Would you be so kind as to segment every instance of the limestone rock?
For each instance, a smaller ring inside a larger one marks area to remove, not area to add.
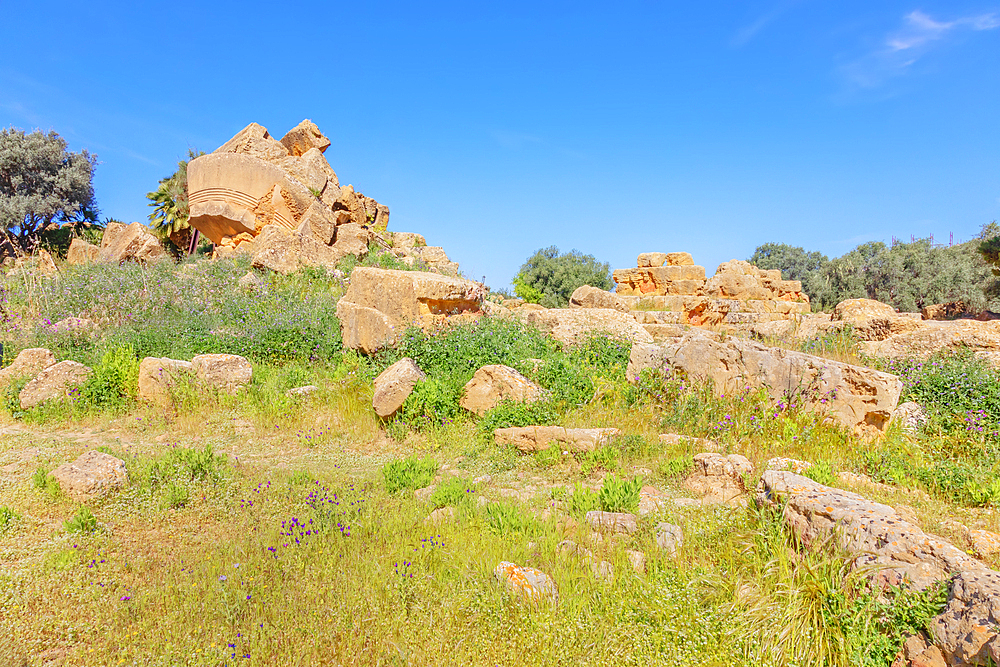
[[[929,305],[921,309],[921,316],[923,320],[951,320],[968,314],[968,308],[964,302],[960,301],[954,301],[945,303]]]
[[[481,313],[482,290],[478,284],[471,281],[424,272],[392,270],[358,266],[351,274],[351,282],[347,292],[338,304],[338,317],[341,321],[344,346],[353,349],[361,349],[368,353],[389,344],[411,324],[429,330],[458,315],[478,317]]]
[[[903,429],[908,431],[915,432],[922,426],[928,422],[928,415],[921,405],[913,401],[909,401],[898,405],[892,416],[893,421],[897,421],[901,423]]]
[[[614,534],[621,533],[630,534],[638,531],[638,520],[635,514],[628,513],[599,511],[595,510],[586,513],[586,520],[593,530],[604,533],[609,533]]]
[[[191,362],[172,359],[145,357],[140,364],[138,376],[138,397],[142,400],[166,407],[173,404],[171,390],[186,377],[194,379],[195,373]]]
[[[975,553],[982,558],[991,559],[1000,556],[1000,534],[980,529],[968,530],[968,538]]]
[[[67,252],[67,265],[81,265],[97,261],[100,253],[100,247],[89,243],[79,238],[73,238]]]
[[[123,461],[108,454],[94,450],[90,450],[71,463],[63,464],[51,473],[65,495],[77,500],[87,500],[110,490],[123,486],[128,480],[127,469]]]
[[[683,544],[683,531],[681,526],[664,522],[659,522],[655,528],[656,542],[657,546],[671,556],[676,556],[677,551]]]
[[[875,318],[894,318],[897,314],[893,306],[869,299],[848,299],[837,304],[834,309],[832,319],[836,321],[843,321],[856,323]]]
[[[527,426],[496,429],[493,434],[497,445],[512,445],[524,452],[542,451],[548,448],[551,444],[563,450],[574,452],[592,451],[608,443],[620,434],[620,430],[613,428],[569,429],[558,426]]]
[[[601,289],[587,285],[583,285],[575,290],[570,299],[569,308],[598,308],[619,310],[623,312],[629,312],[629,306],[616,295]]]
[[[238,280],[238,285],[241,289],[254,292],[263,290],[266,285],[265,281],[255,272],[250,271]]]
[[[426,241],[422,235],[409,232],[396,232],[391,235],[393,249],[406,249],[425,246],[427,245]]]
[[[48,400],[67,397],[88,379],[92,372],[90,368],[74,361],[67,360],[47,367],[43,370],[32,380],[26,384],[19,394],[20,407],[25,410],[35,407]]]
[[[109,223],[105,229],[98,255],[98,261],[119,264],[128,261],[132,261],[144,263],[168,257],[167,253],[158,239],[149,232],[148,228],[137,222],[126,225],[118,223]]]
[[[338,302],[336,312],[342,328],[343,344],[345,348],[358,350],[365,354],[371,354],[382,348],[392,345],[397,340],[397,330],[388,316],[376,309],[353,303],[345,297]]]
[[[228,153],[250,156],[268,162],[277,161],[289,155],[288,149],[284,145],[273,139],[264,127],[256,123],[250,123],[227,142],[214,151],[215,154]]]
[[[951,321],[923,321],[917,329],[893,334],[881,340],[867,342],[862,344],[862,351],[868,355],[892,358],[915,358],[924,359],[942,350],[969,349],[988,358],[993,355],[991,362],[996,366],[1000,365],[995,357],[1000,351],[1000,320],[982,321],[960,319]]]
[[[368,246],[374,236],[368,227],[358,224],[353,223],[342,224],[336,227],[336,237],[333,247],[343,256],[350,254],[361,256],[365,255],[368,251]]]
[[[241,356],[229,354],[206,354],[196,356],[192,359],[191,366],[200,384],[233,394],[240,388],[250,383],[252,379],[252,367],[250,361]]]
[[[637,378],[642,370],[649,369],[671,372],[682,372],[695,381],[712,380],[717,393],[733,393],[748,387],[754,388],[765,387],[775,402],[791,394],[803,404],[827,413],[837,421],[863,435],[879,434],[885,429],[895,408],[903,385],[897,376],[864,367],[855,366],[781,348],[773,348],[751,341],[732,337],[719,341],[698,333],[691,333],[676,341],[659,346],[639,344],[633,344],[627,373],[629,378]]]
[[[487,365],[478,369],[471,380],[465,385],[460,403],[461,407],[480,416],[497,405],[505,399],[521,403],[531,403],[540,399],[544,392],[542,388],[509,366],[499,365]]]
[[[662,494],[654,487],[646,485],[640,489],[640,493],[638,509],[639,516],[643,516],[663,510],[669,502],[670,498]]]
[[[319,387],[312,385],[307,385],[299,387],[293,388],[285,392],[286,396],[300,398],[309,396],[315,393],[319,390]]]
[[[454,508],[450,507],[442,507],[432,511],[425,519],[423,523],[427,526],[438,526],[445,523],[449,523],[455,521],[456,515]]]
[[[526,321],[564,344],[570,345],[582,343],[590,335],[606,335],[639,343],[652,343],[652,336],[630,315],[613,309],[599,308],[546,309],[532,310],[519,308],[516,313]]]
[[[645,552],[633,550],[626,550],[625,554],[629,562],[637,574],[644,574],[646,570],[646,557]]]
[[[267,225],[254,241],[251,262],[254,268],[271,270],[286,275],[294,272],[303,266],[325,267],[332,270],[338,261],[346,255],[337,249],[329,247],[309,236],[305,236],[299,231],[289,232],[276,225]]]
[[[393,415],[401,408],[407,397],[411,394],[416,383],[427,377],[411,358],[406,357],[394,363],[385,370],[374,380],[373,407],[378,415],[384,419]]]
[[[748,491],[743,478],[753,473],[753,467],[749,460],[738,454],[726,456],[716,453],[701,453],[694,456],[695,470],[684,480],[684,487],[702,497],[702,504],[739,503]]]
[[[812,467],[812,462],[783,457],[775,457],[768,460],[765,465],[765,469],[769,470],[786,471],[790,471],[800,475],[806,470]]]
[[[0,389],[16,379],[36,376],[43,370],[55,364],[56,359],[53,353],[45,348],[30,348],[20,351],[11,364],[4,368],[0,369]]]
[[[300,156],[314,148],[323,153],[329,146],[331,141],[322,134],[317,126],[311,121],[307,119],[301,122],[284,136],[280,141],[291,156]]]
[[[833,531],[844,548],[858,555],[855,560],[856,567],[872,568],[876,577],[887,585],[903,585],[921,591],[936,582],[950,579],[950,592],[945,610],[930,621],[928,629],[948,665],[983,665],[989,660],[1000,661],[1000,575],[959,549],[904,520],[891,507],[865,499],[857,494],[825,486],[789,472],[765,471],[757,490],[758,503],[778,507],[784,506],[783,515],[785,524],[794,531],[806,546],[822,543]]]
[[[530,602],[536,603],[547,599],[557,601],[558,593],[555,581],[545,573],[533,568],[523,566],[519,566],[514,563],[501,561],[494,570],[494,575],[498,581],[502,582],[510,592]]]

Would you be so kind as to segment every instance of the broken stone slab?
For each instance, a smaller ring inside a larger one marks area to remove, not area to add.
[[[559,596],[555,581],[548,575],[541,571],[531,567],[521,566],[511,562],[501,561],[494,569],[494,575],[496,579],[504,584],[508,591],[529,602],[536,603],[546,600],[557,601]]]
[[[610,512],[595,510],[586,513],[585,519],[592,529],[599,532],[615,534],[619,533],[630,534],[638,531],[638,519],[635,514],[619,512]]]
[[[213,154],[232,153],[256,158],[265,161],[278,161],[289,155],[288,149],[270,135],[265,127],[253,122],[241,130],[228,141],[213,152]],[[189,165],[193,164],[194,160]]]
[[[145,357],[140,363],[138,375],[138,397],[142,400],[166,407],[173,404],[172,391],[178,384],[188,378],[195,379],[195,371],[191,362],[166,358]]]
[[[462,397],[459,403],[462,408],[478,415],[482,415],[505,400],[521,403],[532,403],[537,401],[545,394],[543,389],[511,367],[503,365],[487,365],[478,369],[471,380],[464,386]]]
[[[425,379],[426,375],[410,357],[404,357],[387,368],[374,379],[374,390],[372,402],[375,412],[383,419],[389,418],[399,410],[418,382]]]
[[[413,325],[429,330],[456,316],[480,317],[483,291],[480,285],[471,281],[427,272],[393,270],[370,267],[358,267],[352,272],[350,285],[347,292],[337,305],[337,314],[341,322],[344,346],[350,349],[360,349],[367,354],[393,343],[408,326]]]
[[[89,243],[79,238],[74,238],[71,242],[67,252],[67,256],[66,261],[68,265],[81,265],[96,262],[100,254],[100,247]]]
[[[702,504],[739,504],[746,500],[747,489],[744,479],[753,472],[753,466],[746,457],[736,454],[726,456],[716,453],[707,452],[694,455],[695,470],[683,481],[685,488],[701,497]]]
[[[101,262],[120,264],[129,261],[145,263],[169,257],[167,253],[158,239],[149,232],[148,228],[137,221],[126,226],[120,223],[108,223],[103,236],[97,259]]]
[[[661,345],[633,344],[627,374],[630,379],[636,379],[645,368],[666,373],[680,372],[697,381],[711,380],[716,394],[728,394],[765,387],[774,401],[786,399],[791,393],[795,401],[822,412],[860,435],[879,435],[887,427],[902,390],[902,382],[897,376],[864,367],[851,365],[781,348],[769,347],[753,341],[731,337],[718,341],[694,331],[675,341]]]
[[[512,445],[524,452],[542,451],[553,445],[563,450],[574,452],[590,452],[608,443],[621,434],[620,430],[615,428],[569,429],[558,426],[529,426],[497,429],[493,432],[497,445]]]
[[[587,285],[583,285],[576,289],[572,294],[569,303],[569,308],[598,308],[618,310],[624,312],[630,311],[629,304],[620,297],[610,292],[594,287]]]
[[[51,473],[65,495],[77,500],[87,500],[113,489],[123,486],[129,479],[124,461],[105,453],[92,450],[87,452],[71,463],[64,464],[58,467]]]
[[[652,337],[630,314],[613,309],[601,308],[529,309],[527,305],[514,311],[517,316],[565,345],[583,344],[590,335],[605,335],[637,343],[652,343]]]
[[[644,516],[665,509],[670,500],[669,496],[660,493],[656,488],[647,485],[642,487],[640,491],[638,514]]]
[[[30,348],[20,351],[11,364],[0,370],[0,388],[17,379],[37,376],[44,369],[56,364],[56,358],[51,351],[45,348]]]
[[[331,145],[330,141],[311,120],[306,119],[290,130],[286,134],[280,141],[291,156],[300,156],[312,149],[317,149],[322,153]]]
[[[234,393],[240,388],[250,383],[252,379],[252,366],[248,359],[238,355],[226,354],[206,354],[195,356],[190,363],[199,382],[202,386],[215,388],[230,393]]]
[[[19,394],[19,401],[22,409],[27,410],[53,399],[67,398],[70,394],[86,382],[92,372],[90,368],[74,361],[67,360],[44,368],[33,380],[26,384]]]
[[[834,533],[843,547],[856,554],[855,566],[870,568],[881,583],[922,590],[942,580],[950,581],[948,602],[945,611],[931,619],[928,630],[950,665],[984,665],[989,660],[1000,662],[1000,575],[960,549],[906,521],[892,507],[874,502],[854,493],[829,487],[790,472],[765,471],[757,488],[757,503],[783,509],[783,521],[807,547],[821,543]]]
[[[694,265],[693,257],[688,252],[674,252],[668,253],[656,252],[640,253],[637,259],[637,267],[642,268],[656,268],[664,266],[689,266]]]

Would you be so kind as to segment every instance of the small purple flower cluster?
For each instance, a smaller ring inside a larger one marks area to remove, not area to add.
[[[259,483],[254,491],[258,496],[262,494],[262,492],[267,491],[271,485],[271,481]],[[254,505],[254,501],[251,497],[250,499],[241,499],[241,509],[248,509]]]

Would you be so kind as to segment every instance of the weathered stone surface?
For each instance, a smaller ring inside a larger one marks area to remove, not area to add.
[[[423,523],[427,526],[437,526],[455,521],[456,517],[455,509],[451,507],[442,507],[432,511],[425,519]]]
[[[334,247],[341,255],[341,257],[351,254],[358,256],[364,256],[368,251],[368,246],[374,236],[368,227],[359,224],[353,223],[342,224],[337,226]]]
[[[397,329],[387,315],[376,309],[353,303],[345,297],[338,302],[336,312],[342,328],[343,344],[345,348],[358,350],[365,354],[371,354],[378,350],[393,344],[397,338]]]
[[[914,331],[923,328],[922,321],[907,314],[899,314],[889,305],[869,299],[850,299],[842,302],[835,307],[831,320],[833,329],[837,328],[835,324],[849,325],[856,336],[863,341],[880,341],[895,335]]]
[[[471,281],[425,272],[392,270],[358,266],[351,274],[351,283],[347,292],[338,304],[338,316],[341,320],[344,345],[351,349],[361,349],[369,353],[395,341],[395,337],[412,324],[430,330],[457,315],[470,315],[477,318],[481,313],[482,287]]]
[[[695,470],[684,480],[684,487],[700,496],[702,504],[740,503],[744,501],[748,490],[743,479],[754,471],[749,459],[737,454],[726,456],[716,453],[707,452],[694,455]]]
[[[961,319],[950,321],[930,321],[918,322],[919,328],[891,335],[881,340],[862,343],[862,351],[868,355],[892,358],[926,358],[942,350],[970,349],[977,354],[987,357],[995,366],[1000,365],[995,357],[1000,351],[1000,320],[982,321]]]
[[[784,471],[789,471],[800,474],[814,465],[810,462],[784,457],[775,457],[768,460],[765,465],[765,469],[769,470]]]
[[[502,582],[510,592],[530,602],[540,602],[547,599],[557,601],[558,593],[555,581],[546,574],[534,568],[519,566],[514,563],[501,561],[494,570],[494,575],[498,581]]]
[[[506,400],[523,403],[533,403],[543,396],[544,390],[539,386],[510,367],[502,365],[487,365],[478,369],[471,380],[465,385],[460,403],[461,407],[480,416],[498,405],[501,401]]]
[[[100,254],[100,247],[89,243],[79,238],[73,238],[68,249],[66,261],[68,265],[79,265],[96,262]]]
[[[657,546],[671,556],[675,556],[678,550],[683,544],[683,531],[681,526],[664,522],[659,522],[655,528],[656,542]]]
[[[590,335],[606,334],[614,337],[642,343],[652,343],[652,336],[630,315],[616,310],[601,308],[549,309],[528,310],[520,307],[515,313],[529,323],[550,335],[558,341],[569,345],[581,343]]]
[[[694,264],[693,258],[688,252],[671,252],[666,254],[664,265],[671,266],[693,266]]]
[[[914,589],[924,589],[938,581],[951,579],[949,597],[945,610],[930,621],[928,630],[950,666],[983,665],[989,660],[1000,662],[1000,575],[959,549],[906,521],[892,508],[847,491],[831,488],[789,472],[765,471],[757,490],[758,503],[783,508],[784,523],[808,546],[823,542],[833,531],[844,548],[858,555],[855,561],[857,567],[872,568],[878,580],[888,585],[904,585]]]
[[[425,246],[427,245],[425,238],[420,234],[408,232],[396,232],[391,235],[393,248],[398,249],[406,249]]]
[[[612,512],[607,512],[594,510],[586,513],[585,519],[592,529],[599,532],[616,534],[619,533],[631,534],[638,530],[638,519],[636,515],[630,513]]]
[[[797,401],[828,414],[838,422],[862,434],[880,434],[888,424],[902,389],[902,384],[897,376],[864,367],[855,366],[781,348],[768,347],[756,342],[737,338],[730,338],[720,341],[698,333],[691,333],[678,340],[659,345],[633,344],[627,373],[629,378],[637,378],[642,370],[649,369],[671,372],[679,371],[696,380],[712,380],[716,393],[733,393],[748,388],[765,387],[775,402],[792,393]]]
[[[781,284],[781,272],[777,270],[762,270],[747,262],[739,260],[731,260],[720,265],[712,278],[707,281],[706,292],[708,296],[740,300],[769,300],[777,297],[782,293]]]
[[[87,500],[124,485],[129,481],[125,462],[115,457],[95,450],[90,450],[71,463],[63,464],[51,473],[65,495],[77,500]]]
[[[612,277],[617,285],[616,292],[621,296],[664,295],[672,294],[689,295],[704,295],[705,271],[704,267],[693,265],[669,265],[667,266],[622,269],[613,270]]]
[[[145,357],[140,364],[138,378],[138,396],[142,400],[163,406],[169,406],[173,404],[171,390],[186,378],[194,379],[195,371],[191,362],[166,358]]]
[[[620,430],[613,428],[569,429],[558,426],[529,426],[497,429],[493,432],[497,445],[512,445],[524,452],[542,451],[548,448],[551,444],[564,450],[575,452],[591,451],[609,442],[620,434]]]
[[[994,558],[1000,555],[1000,536],[996,533],[980,529],[973,529],[968,531],[968,538],[973,551],[980,557],[988,559]]]
[[[893,306],[869,299],[849,299],[839,303],[834,309],[832,317],[833,321],[844,321],[854,323],[862,322],[874,318],[894,318],[897,314]]]
[[[312,385],[306,385],[300,387],[292,388],[285,392],[287,396],[300,398],[309,396],[319,391],[319,387]]]
[[[928,421],[927,413],[921,405],[913,401],[909,401],[898,405],[892,416],[893,421],[898,421],[904,430],[915,432]]]
[[[667,257],[666,253],[657,252],[639,253],[637,260],[637,268],[645,268],[660,267],[664,265]]]
[[[119,264],[128,261],[133,261],[145,263],[168,257],[167,253],[157,238],[150,233],[147,227],[136,221],[126,226],[119,223],[109,223],[105,229],[98,255],[98,261]]]
[[[337,247],[329,247],[301,230],[290,232],[277,225],[267,225],[254,241],[251,262],[254,268],[270,270],[287,275],[305,266],[323,267],[333,271],[337,262],[347,254]]]
[[[193,357],[191,362],[192,368],[199,382],[202,386],[214,388],[234,394],[238,389],[250,383],[252,379],[252,366],[248,359],[238,355],[226,354],[206,354]]]
[[[416,383],[427,377],[411,358],[406,357],[394,363],[385,370],[374,380],[373,407],[376,413],[383,418],[388,418],[394,414],[401,408],[407,397],[411,394]]]
[[[277,161],[289,155],[287,148],[271,137],[266,128],[256,123],[250,123],[227,142],[214,151],[215,154],[230,153],[249,156],[265,161]]]
[[[300,156],[314,148],[323,153],[329,146],[331,141],[322,134],[317,126],[310,120],[306,119],[302,121],[294,128],[289,131],[280,141],[291,156]]]
[[[90,368],[74,361],[66,360],[45,368],[20,391],[19,398],[21,408],[26,410],[35,407],[48,400],[67,397],[71,391],[83,384],[88,379],[92,372]]]
[[[36,376],[44,369],[56,364],[56,359],[53,353],[45,348],[30,348],[20,351],[10,365],[0,370],[0,389],[14,380]]]
[[[598,288],[587,285],[583,285],[575,290],[570,299],[569,308],[598,308],[618,310],[624,312],[630,312],[629,304],[622,301],[617,295]]]

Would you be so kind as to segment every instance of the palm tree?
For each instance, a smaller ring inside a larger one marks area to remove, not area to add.
[[[187,182],[187,162],[205,153],[189,149],[188,160],[181,160],[174,174],[160,181],[157,190],[146,195],[154,209],[149,218],[154,233],[167,238],[179,249],[185,250],[189,247],[192,233],[189,222],[189,212]]]

